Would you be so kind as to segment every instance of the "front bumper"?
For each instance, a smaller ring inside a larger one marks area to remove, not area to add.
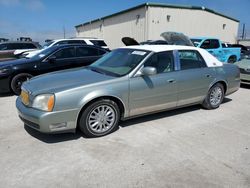
[[[28,126],[39,131],[39,132],[48,133],[69,132],[75,132],[76,127],[77,123],[77,118],[79,111],[80,110],[76,109],[68,110],[64,111],[46,112],[38,110],[25,106],[21,101],[20,97],[18,97],[16,101],[16,105],[20,119]]]
[[[241,72],[240,76],[241,82],[243,84],[250,84],[250,74],[243,74]]]

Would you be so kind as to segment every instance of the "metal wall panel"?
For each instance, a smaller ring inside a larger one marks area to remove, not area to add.
[[[190,37],[201,36],[206,36],[215,37],[221,39],[222,41],[234,43],[236,42],[239,23],[235,21],[226,18],[203,10],[184,9],[161,7],[149,7],[148,12],[148,25],[149,23],[148,31],[150,39],[160,39],[159,35],[163,32],[168,31],[172,31],[181,32],[185,34]]]
[[[95,37],[104,39],[107,44],[111,49],[116,48],[122,46],[124,46],[120,39],[125,36],[126,36],[134,38],[139,41],[144,41],[145,39],[145,30],[146,32],[145,24],[146,18],[145,20],[145,15],[146,11],[144,6],[142,8],[130,11],[126,13],[114,16],[114,17],[107,18],[103,20],[97,21],[90,24],[80,26],[76,29],[78,30],[77,35],[79,37]]]

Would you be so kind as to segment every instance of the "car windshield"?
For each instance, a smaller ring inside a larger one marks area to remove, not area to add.
[[[89,68],[94,71],[113,76],[117,76],[118,77],[123,76],[127,74],[135,68],[150,52],[149,51],[132,49],[118,49],[111,52],[104,56],[88,67]]]
[[[55,51],[56,47],[52,47],[54,46],[50,47],[45,49],[43,49],[38,53],[31,57],[38,58],[42,58],[50,54],[54,51]]]
[[[191,39],[191,40],[195,47],[196,47],[200,44],[202,40],[200,39]]]
[[[53,41],[52,41],[45,43],[42,47],[42,49],[46,49],[47,48],[53,43],[55,42]]]

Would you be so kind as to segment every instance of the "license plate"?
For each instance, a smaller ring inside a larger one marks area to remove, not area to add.
[[[27,92],[23,91],[21,91],[21,96],[20,94],[21,98],[21,99],[23,103],[23,104],[28,105],[29,103],[29,96]]]

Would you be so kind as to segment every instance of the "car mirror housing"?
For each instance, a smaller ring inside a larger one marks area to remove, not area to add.
[[[151,67],[150,66],[142,68],[141,73],[143,74],[141,75],[148,76],[157,74],[157,71],[155,67]]]

